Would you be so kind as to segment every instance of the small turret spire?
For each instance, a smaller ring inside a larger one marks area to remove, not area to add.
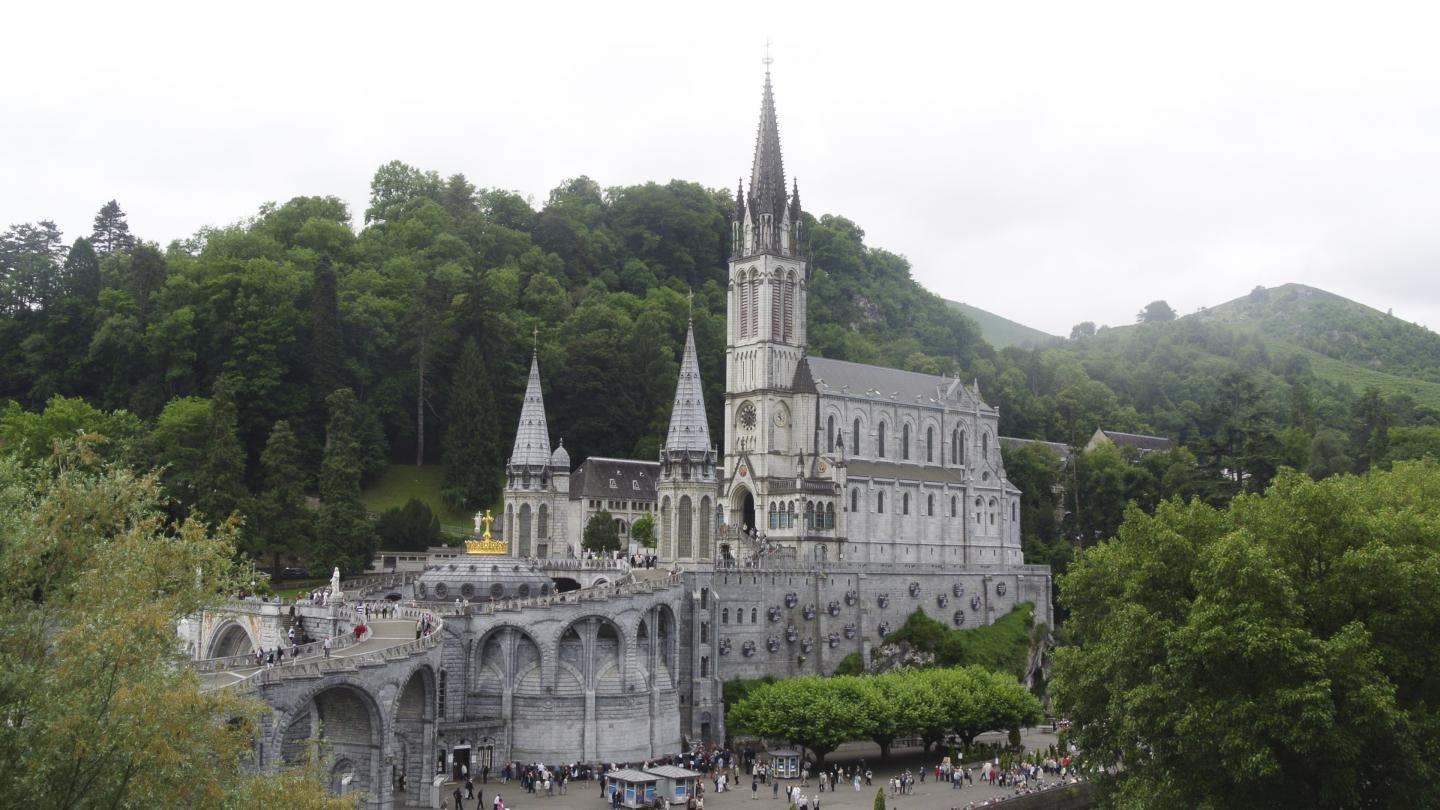
[[[664,450],[668,452],[685,451],[708,452],[711,448],[692,323],[687,329],[687,334],[671,417]]]
[[[548,430],[538,365],[538,349],[532,357],[530,372],[510,461],[510,465],[530,465],[540,467],[549,465],[551,453]]]

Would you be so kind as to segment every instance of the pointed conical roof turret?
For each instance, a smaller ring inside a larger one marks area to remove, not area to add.
[[[707,452],[711,449],[692,323],[687,329],[687,334],[666,443],[665,451],[690,451]]]
[[[783,162],[781,153],[777,119],[769,71],[767,67],[763,92],[761,113],[757,133],[750,188],[750,204],[752,216],[770,213],[776,223],[781,222],[786,202]]]
[[[516,465],[547,466],[550,461],[551,451],[538,367],[538,355],[533,355],[526,392],[524,398],[510,463]]]

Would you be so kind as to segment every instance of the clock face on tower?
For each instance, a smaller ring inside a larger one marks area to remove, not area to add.
[[[755,408],[753,404],[749,402],[745,402],[740,406],[737,416],[738,423],[742,429],[749,431],[754,429],[757,420]]]

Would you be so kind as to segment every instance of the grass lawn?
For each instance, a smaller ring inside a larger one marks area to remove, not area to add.
[[[473,515],[447,506],[441,496],[444,468],[440,465],[430,465],[419,467],[413,465],[395,464],[390,466],[382,476],[362,491],[361,500],[366,509],[377,514],[391,508],[401,507],[412,497],[426,503],[439,519],[446,532],[468,533],[473,530]]]

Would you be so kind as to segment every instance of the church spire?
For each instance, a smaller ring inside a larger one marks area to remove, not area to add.
[[[687,329],[687,334],[669,427],[664,450],[668,452],[687,451],[708,452],[711,448],[692,323]]]
[[[784,213],[786,198],[785,179],[774,99],[767,56],[767,62],[760,117],[757,133],[750,188],[750,216],[758,218],[769,213],[775,223],[779,223]]]
[[[543,467],[550,463],[551,452],[538,365],[538,350],[532,354],[532,363],[511,457],[510,464]]]

